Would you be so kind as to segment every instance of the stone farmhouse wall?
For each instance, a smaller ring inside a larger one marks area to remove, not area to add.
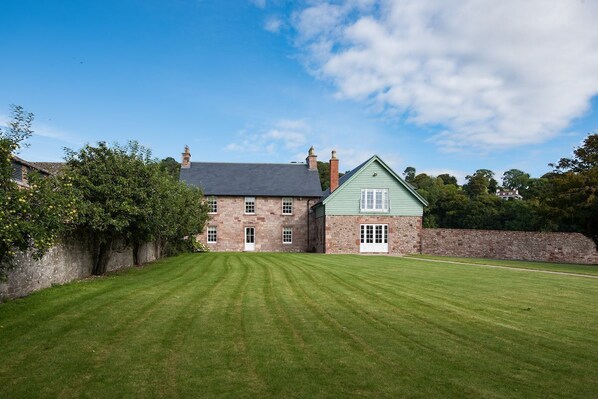
[[[83,243],[62,243],[50,249],[42,259],[37,261],[27,254],[23,253],[17,256],[15,267],[8,272],[8,278],[6,282],[0,284],[0,299],[20,297],[43,288],[58,284],[63,284],[75,280],[85,278],[91,275],[92,265],[92,252],[90,247]],[[132,248],[115,246],[107,270],[113,271],[129,267],[134,264]],[[160,249],[153,243],[147,243],[140,248],[140,263],[146,263],[156,260],[160,255]]]
[[[403,255],[407,254],[420,253],[421,247],[422,217],[418,216],[345,216],[329,215],[319,219],[325,219],[324,222],[325,240],[324,238],[325,253],[339,254],[344,253],[359,253],[360,241],[360,225],[369,223],[380,224],[388,224],[388,234],[389,254],[394,255]]]
[[[244,214],[244,197],[238,196],[218,196],[218,213],[210,215],[210,219],[203,234],[197,236],[197,240],[207,245],[211,251],[223,252],[232,251],[244,251],[245,239],[245,227],[255,227],[255,252],[308,252],[308,205],[313,205],[313,198],[309,204],[310,198],[293,198],[293,215],[282,215],[282,197],[255,197],[255,214]],[[283,244],[282,238],[283,227],[292,227],[292,244]],[[215,226],[217,230],[217,243],[207,243],[207,232],[209,226]]]
[[[555,233],[508,231],[454,229],[422,229],[422,253],[434,255],[464,257],[506,259],[569,263],[598,264],[598,252],[593,241],[579,233]]]

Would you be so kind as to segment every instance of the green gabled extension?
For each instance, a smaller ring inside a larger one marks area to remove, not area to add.
[[[323,200],[322,206],[316,208],[316,217],[327,215],[380,215],[380,213],[368,213],[360,212],[360,197],[361,189],[372,188],[389,189],[390,207],[389,212],[383,214],[389,216],[423,216],[423,206],[427,205],[426,200],[422,197],[407,183],[401,178],[378,156],[374,155],[368,160],[346,175],[337,189]]]

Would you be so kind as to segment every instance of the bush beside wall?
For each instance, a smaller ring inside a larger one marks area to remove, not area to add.
[[[86,243],[61,243],[48,251],[41,260],[36,261],[27,253],[18,254],[16,258],[15,267],[8,272],[8,280],[0,284],[0,299],[14,298],[24,296],[32,292],[57,284],[63,284],[75,280],[85,278],[91,275],[93,262],[91,248]],[[107,268],[109,272],[133,266],[133,253],[132,248],[121,245],[121,248],[115,247]],[[146,263],[156,260],[160,255],[159,247],[153,243],[143,244],[140,251],[140,263]]]
[[[437,229],[425,228],[422,232],[422,253],[433,255],[463,257],[505,259],[587,264],[598,264],[598,252],[594,243],[591,239],[579,233],[529,232],[513,231],[480,230],[458,229]]]

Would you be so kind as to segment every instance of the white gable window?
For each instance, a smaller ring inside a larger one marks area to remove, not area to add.
[[[389,202],[388,189],[361,189],[361,195],[360,208],[361,212],[389,212]]]
[[[282,198],[282,214],[285,215],[292,215],[293,213],[293,198],[287,197],[286,198]]]
[[[216,243],[217,241],[217,227],[215,226],[209,226],[207,229],[207,242],[210,243]]]
[[[218,204],[217,197],[209,197],[207,201],[208,207],[208,213],[214,214],[218,212]]]
[[[284,227],[283,229],[282,238],[283,244],[292,244],[292,228],[290,227]]]
[[[245,197],[245,202],[244,200],[245,208],[245,214],[255,214],[255,197]]]

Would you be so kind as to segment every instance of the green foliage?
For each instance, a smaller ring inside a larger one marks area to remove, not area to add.
[[[180,165],[175,159],[171,157],[169,157],[162,159],[159,163],[159,168],[174,179],[177,180],[179,179]]]
[[[205,244],[197,240],[195,236],[190,236],[188,237],[182,238],[170,241],[167,248],[165,248],[166,256],[174,256],[179,255],[185,253],[205,253],[210,252],[209,247]]]
[[[471,198],[475,198],[487,194],[494,194],[498,186],[497,181],[493,177],[495,173],[487,169],[479,169],[472,175],[466,175],[467,183],[463,185],[463,189]]]
[[[12,159],[18,149],[25,145],[32,132],[33,114],[26,112],[21,106],[12,106],[12,118],[6,129],[0,129],[0,279],[5,278],[5,272],[13,265],[14,257],[18,251],[31,250],[34,257],[38,259],[53,245],[58,235],[65,230],[76,216],[76,209],[75,200],[70,182],[63,177],[48,177],[42,178],[37,172],[29,172],[27,176],[28,187],[19,187],[17,183],[12,180]]]
[[[598,388],[598,361],[596,295],[596,279],[465,265],[404,257],[257,253],[186,254],[162,260],[147,267],[128,269],[108,279],[97,279],[50,288],[34,295],[0,305],[0,398],[19,399],[52,398],[258,398],[262,399],[333,398],[452,398],[595,399]],[[560,265],[483,259],[482,264],[580,273],[596,271],[596,266]]]
[[[526,172],[516,169],[512,169],[505,172],[502,177],[504,186],[511,189],[518,189],[524,200],[510,201],[501,200],[494,195],[497,185],[493,172],[487,169],[479,169],[472,175],[466,176],[467,182],[460,188],[454,178],[445,174],[435,178],[422,173],[412,177],[412,183],[430,205],[424,209],[423,222],[424,227],[431,227],[539,231],[560,231],[581,232],[592,238],[598,245],[598,134],[591,134],[584,141],[582,145],[574,150],[572,158],[563,158],[554,166],[554,170],[539,178],[531,178]],[[414,168],[407,168],[406,172],[414,171]]]
[[[318,171],[320,179],[321,186],[323,191],[327,190],[330,186],[330,166],[329,162],[326,162],[318,161],[317,164]],[[340,173],[339,171],[339,178],[343,176],[346,173]]]
[[[530,175],[518,169],[511,169],[503,173],[502,180],[504,188],[512,189],[523,190],[527,188],[530,179]]]
[[[403,174],[404,180],[409,183],[413,183],[416,175],[416,169],[413,167],[409,166],[404,170]]]
[[[203,204],[201,191],[179,182],[161,168],[159,164],[150,157],[152,152],[135,142],[129,142],[126,146],[115,145],[111,147],[102,141],[96,146],[87,145],[78,151],[67,150],[67,167],[65,173],[71,180],[81,200],[81,207],[77,221],[77,229],[92,240],[95,254],[93,274],[104,274],[113,243],[121,239],[133,245],[135,254],[142,243],[155,240],[159,240],[165,245],[174,240],[200,233],[207,219],[207,206]]]
[[[573,158],[561,158],[553,172],[548,178],[551,191],[546,200],[548,206],[547,215],[558,223],[559,230],[582,232],[593,239],[598,245],[598,134],[591,134],[586,138],[581,146],[575,149]]]

